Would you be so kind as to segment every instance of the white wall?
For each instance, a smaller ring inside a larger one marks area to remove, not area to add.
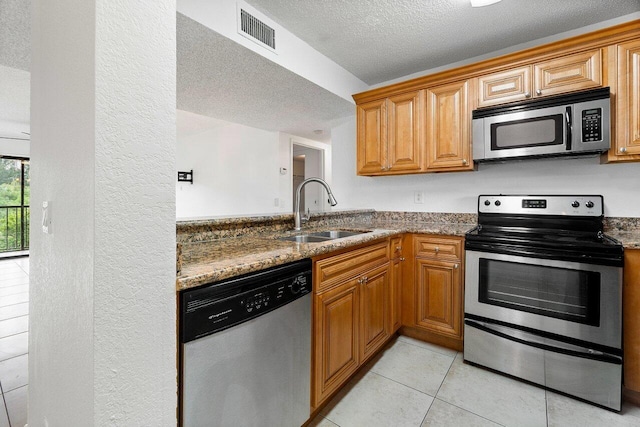
[[[177,156],[177,171],[194,171],[194,183],[176,182],[176,219],[181,220],[219,216],[254,215],[292,212],[293,206],[292,174],[293,170],[293,144],[305,148],[311,148],[324,155],[325,179],[331,183],[331,145],[279,132],[272,132],[178,110]],[[324,209],[329,210],[326,202]]]
[[[28,426],[176,426],[176,413],[175,206],[175,81],[176,77],[175,0],[147,2],[115,2],[108,0],[35,0],[32,5],[31,179],[32,226],[31,231]],[[44,234],[40,226],[42,201],[52,201],[52,234]]]
[[[276,213],[291,210],[290,195],[281,193],[281,180],[290,178],[292,174],[280,175],[280,167],[288,167],[288,163],[282,163],[281,158],[287,158],[289,151],[287,146],[284,156],[281,156],[281,145],[279,139],[279,133],[266,131],[228,122],[217,121],[216,126],[193,134],[179,133],[177,139],[177,166],[180,171],[194,170],[194,184],[178,182],[176,193],[176,217],[180,219],[209,216]]]
[[[333,173],[333,187],[335,196],[340,202],[340,208],[372,208],[377,210],[474,213],[477,209],[477,195],[485,194],[603,194],[605,203],[605,216],[618,216],[640,217],[640,164],[600,164],[598,158],[539,160],[480,165],[478,171],[422,174],[380,177],[356,177],[356,133],[354,116],[352,121],[332,129]],[[424,204],[414,204],[414,191],[424,191]]]

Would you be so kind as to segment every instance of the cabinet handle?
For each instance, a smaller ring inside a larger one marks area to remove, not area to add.
[[[453,268],[454,266],[454,269],[458,269],[459,268],[459,264],[455,263],[457,264],[454,264]]]
[[[435,247],[434,251],[437,253],[440,251],[439,247]]]
[[[626,153],[627,151],[626,147],[622,147],[618,150],[622,153]]]
[[[401,261],[405,261],[405,257],[400,257],[399,260]]]
[[[536,91],[536,95],[542,95],[542,93],[541,89],[537,89]]]
[[[387,167],[383,166],[381,168],[382,172],[383,171],[387,170]]]
[[[469,162],[465,159],[462,160],[463,165],[467,165],[468,163]]]
[[[529,92],[525,92],[524,95],[526,98],[530,98],[531,97],[531,93]]]
[[[397,251],[401,251],[402,249],[402,247],[400,246],[398,246],[394,249]]]

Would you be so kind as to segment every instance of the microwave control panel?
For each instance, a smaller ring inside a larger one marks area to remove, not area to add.
[[[582,110],[582,142],[593,142],[602,140],[602,108],[592,108],[594,109]]]

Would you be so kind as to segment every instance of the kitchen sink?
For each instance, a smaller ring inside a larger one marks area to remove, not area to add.
[[[370,231],[357,231],[335,230],[331,230],[327,231],[311,233],[310,236],[321,237],[328,239],[335,239],[349,237],[365,233]]]
[[[294,235],[296,236],[291,236],[279,238],[279,240],[290,241],[300,243],[306,243],[321,242],[326,241],[331,239],[328,238],[311,235]]]
[[[337,239],[349,237],[361,234],[371,232],[367,230],[361,231],[335,230],[330,230],[328,231],[316,232],[312,233],[290,236],[279,238],[279,240],[295,242],[300,243],[309,243],[320,242]]]

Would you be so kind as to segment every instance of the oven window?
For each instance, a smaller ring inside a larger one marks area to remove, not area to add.
[[[527,264],[485,259],[480,258],[479,267],[479,298],[480,302],[489,304],[590,325],[599,327],[600,287],[600,273]]]
[[[502,123],[495,123],[491,125],[491,149],[496,150],[553,145],[560,145],[564,144],[563,135],[563,116],[559,114],[549,116],[532,118]]]

